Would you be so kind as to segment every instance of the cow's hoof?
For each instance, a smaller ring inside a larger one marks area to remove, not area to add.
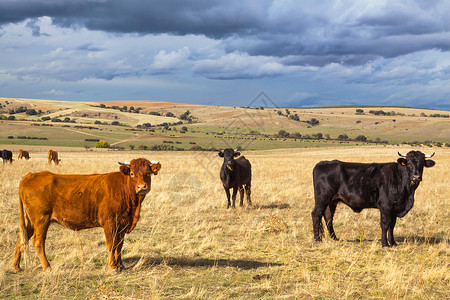
[[[42,271],[46,272],[44,273],[51,273],[52,272],[52,268],[50,266],[48,267]]]
[[[382,245],[382,248],[387,249],[391,247],[392,246],[385,244],[387,245]]]
[[[20,272],[24,270],[18,266],[13,266],[14,272]]]
[[[395,247],[393,246],[397,246],[399,245],[395,242],[393,242],[393,244],[392,242],[390,246]]]

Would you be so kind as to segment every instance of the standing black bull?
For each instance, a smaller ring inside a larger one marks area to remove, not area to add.
[[[343,202],[358,213],[366,208],[376,208],[380,210],[380,222],[382,233],[381,241],[383,247],[395,246],[393,231],[397,217],[404,217],[414,205],[414,194],[421,181],[424,167],[431,167],[435,165],[434,161],[425,159],[435,155],[425,155],[419,151],[410,151],[406,156],[398,153],[401,156],[406,158],[399,158],[397,162],[389,163],[354,163],[342,162],[337,160],[320,162],[314,167],[313,176],[315,199],[315,207],[312,213],[312,217],[315,241],[320,241],[323,234],[322,221],[322,216],[324,216],[330,237],[337,240],[333,227],[333,218],[338,202]],[[389,245],[386,237],[389,230]]]
[[[12,157],[12,152],[8,150],[4,149],[4,150],[0,152],[1,154],[2,160],[3,158],[3,163],[6,163],[8,160],[11,164],[13,160]]]
[[[229,189],[233,187],[232,202],[232,207],[235,208],[235,201],[237,192],[239,189],[240,195],[240,206],[243,206],[244,192],[244,188],[247,195],[247,201],[250,206],[251,204],[251,165],[249,161],[243,156],[236,159],[233,159],[241,154],[231,149],[226,149],[219,152],[218,155],[224,158],[224,162],[220,171],[220,177],[224,188],[226,192],[228,202],[227,207],[228,209],[231,205],[230,200],[230,193]]]

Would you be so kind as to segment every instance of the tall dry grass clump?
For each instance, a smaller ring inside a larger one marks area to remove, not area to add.
[[[311,214],[314,204],[312,181],[312,169],[319,160],[336,159],[359,162],[388,162],[397,160],[397,151],[408,152],[408,148],[384,147],[364,148],[307,149],[242,152],[251,162],[253,171],[252,188],[253,207],[226,209],[226,197],[219,178],[219,170],[223,159],[210,152],[60,152],[61,164],[48,166],[44,153],[33,155],[31,160],[0,166],[0,202],[2,209],[0,213],[0,298],[46,298],[63,299],[72,298],[109,299],[213,298],[217,299],[240,298],[336,298],[378,299],[405,298],[439,299],[450,297],[448,289],[449,280],[450,180],[450,149],[436,149],[436,166],[424,171],[423,181],[418,188],[413,209],[403,218],[398,220],[394,233],[399,246],[391,249],[382,249],[380,243],[379,211],[367,209],[358,215],[344,205],[339,205],[334,220],[336,233],[341,241],[333,241],[326,236],[321,244],[313,242]],[[11,262],[18,231],[19,217],[17,192],[20,180],[26,173],[47,170],[59,173],[105,173],[119,170],[118,161],[127,161],[139,157],[162,161],[161,172],[152,178],[152,189],[144,201],[140,219],[134,231],[125,237],[123,260],[128,269],[118,274],[106,272],[104,268],[107,258],[103,231],[99,228],[74,232],[55,224],[50,227],[46,244],[47,255],[54,270],[49,274],[43,273],[34,248],[30,242],[30,261],[23,272],[17,273],[12,272]],[[420,149],[428,153],[430,149]]]

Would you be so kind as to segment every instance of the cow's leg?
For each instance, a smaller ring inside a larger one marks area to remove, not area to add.
[[[22,270],[20,266],[20,261],[22,253],[25,249],[22,248],[22,235],[19,231],[16,243],[14,255],[12,264],[15,272],[16,271],[17,272]],[[30,237],[31,238],[32,237],[34,233],[34,229],[30,221],[28,220],[27,219],[26,226],[26,236],[23,236],[24,239],[23,244],[27,244]]]
[[[108,250],[109,254],[108,259],[108,265],[112,271],[120,271],[121,269],[120,265],[117,259],[121,259],[121,254],[120,254],[124,239],[125,231],[118,229],[115,222],[109,222],[111,223],[106,223],[104,227],[103,227],[105,235],[106,243]]]
[[[240,204],[241,208],[243,206],[244,192],[244,186],[239,186],[238,189],[239,189],[240,197]]]
[[[232,208],[235,208],[235,202],[237,194],[238,188],[239,187],[233,187],[232,200]]]
[[[33,239],[34,245],[44,271],[51,271],[51,268],[49,263],[46,257],[45,250],[45,242],[49,225],[50,225],[50,216],[43,216],[41,219],[36,222],[34,222],[35,226],[34,234]]]
[[[393,232],[396,222],[397,218],[396,215],[391,215],[391,220],[388,232],[388,237],[390,246],[397,246],[397,244],[394,239],[394,235]]]
[[[117,270],[114,251],[115,249],[114,245],[115,241],[115,237],[116,230],[115,226],[108,225],[108,223],[102,228],[104,229],[106,245],[108,249],[108,262],[107,267],[108,267],[113,271]]]
[[[381,239],[382,247],[387,248],[385,247],[390,247],[390,246],[387,241],[387,232],[389,228],[391,223],[391,219],[390,214],[386,213],[385,213],[380,210],[380,217],[381,235]]]
[[[118,243],[115,249],[114,253],[116,264],[119,269],[120,270],[125,269],[124,265],[123,264],[121,256],[122,250],[123,245],[124,241],[125,234],[123,233],[119,233],[116,238]]]
[[[311,214],[312,218],[313,227],[314,235],[314,240],[319,242],[322,240],[323,232],[322,219],[328,206],[332,200],[332,195],[326,191],[322,191],[323,189],[319,186],[314,185],[315,201],[315,206]]]
[[[323,234],[322,217],[324,215],[326,208],[326,206],[321,205],[317,205],[317,202],[316,205],[311,214],[312,218],[314,235],[314,240],[320,242],[322,239]]]
[[[245,190],[246,192],[248,205],[250,206],[252,205],[251,198],[251,185],[249,184],[250,185],[246,185]]]
[[[229,208],[231,204],[230,199],[230,192],[228,188],[224,187],[226,194],[228,203],[227,201],[227,209]]]
[[[330,237],[335,240],[339,240],[338,239],[336,236],[333,226],[333,219],[335,212],[337,204],[337,202],[335,203],[333,202],[327,206],[324,216],[326,224]]]

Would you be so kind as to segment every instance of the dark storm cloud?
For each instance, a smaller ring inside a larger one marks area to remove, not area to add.
[[[260,15],[264,10],[263,2],[258,2],[243,4],[236,6],[231,5],[227,2],[206,0],[194,1],[151,1],[143,0],[113,1],[90,0],[78,1],[9,1],[0,3],[0,11],[4,12],[0,15],[0,24],[19,22],[26,19],[47,16],[52,17],[53,23],[64,27],[83,26],[89,29],[118,33],[158,34],[165,33],[178,35],[195,34],[201,34],[212,37],[217,38],[234,34],[242,34],[260,31],[263,24],[258,24]]]
[[[435,49],[443,51],[450,51],[450,23],[447,18],[450,13],[448,5],[441,1],[426,2],[422,1],[393,1],[371,7],[371,2],[356,1],[344,4],[333,1],[317,4],[316,2],[240,1],[201,0],[197,1],[149,1],[145,0],[115,1],[92,0],[76,1],[66,1],[34,0],[30,1],[3,1],[0,5],[0,24],[12,23],[44,16],[50,16],[54,24],[64,27],[84,27],[88,29],[116,33],[189,35],[202,35],[222,41],[226,53],[245,52],[252,56],[270,56],[284,58],[288,65],[292,64],[322,66],[333,62],[351,65],[365,64],[377,57],[389,58],[424,50]],[[38,27],[33,29],[33,34],[40,34]]]

